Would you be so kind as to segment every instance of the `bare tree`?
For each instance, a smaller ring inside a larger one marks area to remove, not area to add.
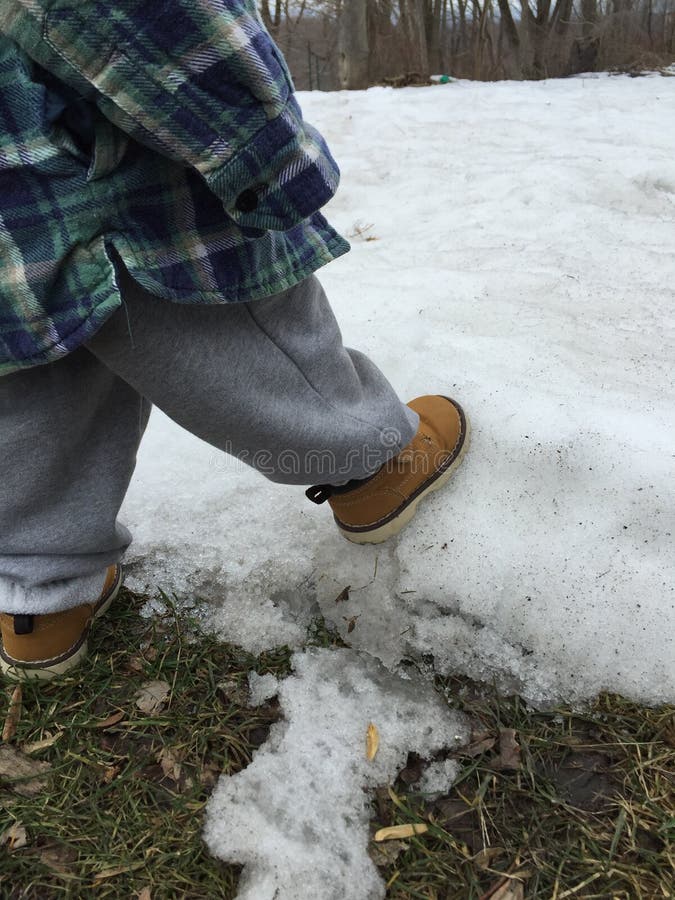
[[[344,89],[361,89],[369,86],[369,51],[368,28],[368,8],[366,0],[343,0],[339,20],[339,41],[338,45],[340,81],[341,85]]]
[[[277,33],[281,23],[282,5],[282,0],[275,0],[274,12],[272,13],[269,0],[261,0],[260,10],[263,21],[266,27],[273,35]]]
[[[656,68],[675,60],[675,0],[258,0],[261,17],[285,53],[299,87],[362,88],[379,82],[397,85],[425,83],[432,72],[473,79],[558,77],[585,71],[622,67],[636,73],[642,68]]]

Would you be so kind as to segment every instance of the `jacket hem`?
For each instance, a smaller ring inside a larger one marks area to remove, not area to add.
[[[299,283],[324,266],[347,253],[350,248],[349,243],[335,232],[312,256],[305,264],[288,268],[287,273],[256,284],[239,299],[228,299],[219,291],[176,291],[148,277],[140,266],[136,264],[134,251],[122,240],[117,241],[116,249],[133,278],[147,291],[163,299],[179,303],[207,303],[211,305],[225,305],[258,300],[281,293]],[[109,292],[106,297],[94,306],[88,316],[75,329],[35,354],[20,360],[14,359],[0,361],[0,377],[58,361],[90,340],[109,318],[122,304],[122,298],[113,274]]]
[[[324,243],[323,247],[315,252],[310,261],[302,265],[289,267],[286,274],[263,281],[256,281],[250,290],[244,289],[239,292],[243,295],[235,298],[228,298],[223,292],[186,289],[182,290],[175,290],[148,276],[143,266],[138,263],[133,249],[127,245],[123,247],[116,245],[117,250],[131,276],[147,291],[163,299],[185,304],[201,302],[213,305],[224,305],[254,301],[281,293],[297,284],[324,266],[346,254],[351,249],[349,243],[337,234]]]
[[[12,359],[0,362],[0,377],[38,366],[58,361],[77,349],[89,340],[105,323],[108,319],[121,305],[121,297],[114,284],[111,291],[106,298],[95,305],[89,314],[75,329],[32,356],[18,360]]]

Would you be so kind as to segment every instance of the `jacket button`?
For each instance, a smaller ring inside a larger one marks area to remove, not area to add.
[[[250,213],[256,210],[259,204],[258,196],[255,191],[251,189],[247,189],[240,194],[236,200],[235,207],[240,213]]]

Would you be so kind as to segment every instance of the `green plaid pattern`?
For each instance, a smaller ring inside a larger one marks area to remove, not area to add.
[[[281,292],[350,248],[317,211],[334,195],[340,174],[322,137],[303,120],[285,63],[249,0],[43,0],[0,0],[0,375],[60,358],[89,338],[121,303],[111,260],[116,250],[138,282],[161,297],[184,303],[242,302]]]

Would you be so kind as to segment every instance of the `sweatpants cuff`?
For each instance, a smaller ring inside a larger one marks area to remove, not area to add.
[[[107,568],[98,573],[91,575],[30,586],[23,585],[13,580],[0,576],[0,611],[9,614],[23,614],[42,615],[62,611],[87,603],[95,603],[101,596],[107,573]]]

